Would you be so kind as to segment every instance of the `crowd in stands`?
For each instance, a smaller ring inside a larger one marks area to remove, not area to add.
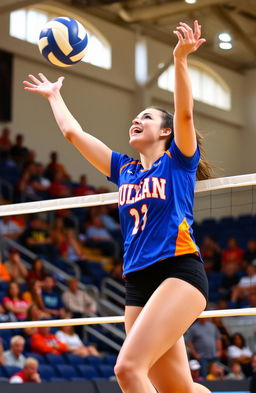
[[[79,279],[82,283],[95,285],[99,287],[102,279],[109,276],[122,283],[122,264],[123,242],[119,224],[117,205],[88,208],[68,209],[48,214],[4,217],[0,219],[0,235],[14,241],[36,254],[29,269],[22,261],[21,252],[12,247],[0,262],[0,322],[11,321],[65,318],[76,318],[97,313],[97,302],[83,290],[79,289]],[[9,182],[14,192],[10,194],[3,184],[1,190],[2,203],[12,203],[45,199],[87,195],[109,191],[104,188],[96,188],[88,184],[86,174],[81,174],[78,184],[74,182],[65,167],[59,160],[58,152],[51,152],[49,162],[45,165],[36,160],[36,152],[25,146],[23,134],[17,135],[15,141],[11,141],[9,128],[5,127],[0,138],[0,178]],[[241,248],[238,237],[233,236],[230,228],[230,236],[226,238],[226,244],[220,243],[209,226],[202,231],[197,224],[195,235],[199,243],[209,282],[209,308],[221,309],[247,307],[256,307],[256,233],[252,231]],[[239,332],[232,336],[220,318],[215,318],[211,321],[200,319],[192,325],[185,337],[190,361],[191,372],[195,381],[207,380],[240,379],[246,378],[256,372],[256,356],[246,344],[245,339]],[[83,358],[100,356],[97,348],[89,343],[84,344],[83,329],[78,326],[74,328],[68,326],[52,333],[49,328],[29,328],[12,337],[9,344],[3,340],[0,352],[0,364],[19,367],[12,381],[40,381],[37,361],[23,355],[26,346],[26,353],[41,355],[51,354],[60,355],[69,353]],[[45,267],[45,259],[73,277],[68,281],[66,290],[62,293],[56,286],[56,277],[49,273]]]

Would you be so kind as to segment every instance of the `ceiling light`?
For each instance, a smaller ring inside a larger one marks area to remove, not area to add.
[[[190,4],[194,4],[198,1],[196,0],[185,0],[186,3]]]
[[[220,42],[219,44],[219,48],[223,49],[224,50],[230,50],[232,48],[232,44],[229,42]]]
[[[232,39],[231,35],[229,33],[225,32],[221,33],[218,35],[219,40],[225,42],[230,42]]]

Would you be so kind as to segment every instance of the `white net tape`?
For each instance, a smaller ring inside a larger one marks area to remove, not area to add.
[[[124,323],[124,316],[110,316],[106,317],[96,317],[82,318],[70,319],[48,320],[33,321],[11,322],[0,323],[0,330],[7,329],[19,328],[38,327],[55,327],[75,325],[89,325],[93,324],[120,323]],[[215,310],[205,311],[197,318],[227,317],[240,316],[245,316],[256,315],[256,308],[245,308],[243,309],[235,309]]]
[[[118,192],[99,194],[86,196],[66,198],[39,201],[14,204],[9,204],[0,206],[0,216],[7,216],[23,214],[36,213],[65,209],[97,206],[118,203]],[[120,323],[124,323],[124,316],[110,316],[106,317],[95,317],[70,319],[48,320],[13,322],[0,323],[0,329],[26,328],[29,327],[55,327],[73,325],[86,325],[95,324]],[[200,181],[197,182],[195,192],[199,193],[211,191],[250,186],[256,185],[256,174],[226,177]],[[245,308],[241,309],[213,310],[203,312],[198,318],[224,317],[256,315],[256,308]]]
[[[32,213],[38,213],[46,211],[50,211],[73,208],[98,206],[101,205],[114,204],[118,202],[118,192],[111,192],[113,193],[99,194],[86,196],[66,198],[47,200],[14,204],[9,204],[0,206],[0,216],[7,216]],[[249,174],[246,175],[227,177],[205,180],[197,182],[195,192],[197,193],[224,189],[229,188],[233,188],[256,185],[256,174]]]

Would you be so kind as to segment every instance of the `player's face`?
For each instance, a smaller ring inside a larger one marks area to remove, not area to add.
[[[159,110],[152,108],[147,108],[136,116],[136,118],[132,121],[132,125],[129,131],[130,141],[130,145],[135,149],[140,151],[142,147],[148,146],[157,142],[160,141],[160,137],[162,128],[162,120],[163,122],[162,114]]]

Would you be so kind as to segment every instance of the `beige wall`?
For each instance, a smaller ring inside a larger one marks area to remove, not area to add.
[[[24,92],[22,86],[22,81],[28,73],[44,72],[53,80],[62,74],[66,77],[63,89],[63,95],[72,112],[84,128],[97,136],[114,149],[131,154],[131,150],[128,145],[128,129],[132,118],[141,107],[140,92],[134,80],[134,53],[135,33],[88,16],[88,20],[98,28],[112,44],[113,58],[113,69],[109,71],[83,63],[66,70],[54,68],[46,63],[39,53],[37,47],[22,41],[9,37],[8,32],[8,14],[0,15],[0,48],[11,51],[15,54],[14,61],[13,88],[13,121],[11,125],[13,135],[20,132],[24,134],[27,145],[38,152],[38,159],[43,162],[47,162],[50,150],[57,150],[60,154],[60,158],[75,180],[82,173],[87,173],[90,183],[97,185],[107,184],[103,176],[90,166],[73,147],[69,145],[59,133],[50,112],[47,102],[40,97]],[[244,141],[249,149],[253,151],[250,141],[254,141],[255,120],[254,116],[255,110],[252,103],[244,107],[245,99],[249,88],[251,100],[255,102],[255,86],[251,86],[256,76],[254,72],[243,75],[219,67],[213,66],[214,70],[220,74],[232,91],[232,111],[228,112],[200,103],[195,103],[195,115],[196,125],[205,137],[205,146],[210,160],[224,171],[219,172],[220,176],[224,176],[255,172],[255,158],[252,156],[248,158],[246,153],[241,154],[241,146]],[[171,54],[172,48],[150,39],[148,43],[149,55],[149,75],[154,74],[158,64],[167,60]],[[172,110],[173,95],[160,89],[155,85],[147,90],[144,99],[146,103],[159,104]]]

